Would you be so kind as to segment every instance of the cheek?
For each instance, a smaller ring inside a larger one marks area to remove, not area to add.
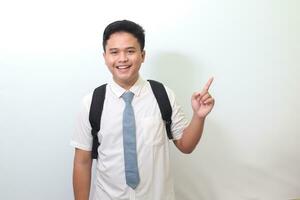
[[[136,58],[134,59],[134,63],[136,63],[137,65],[141,65],[139,64],[143,63],[143,58],[141,57]]]
[[[110,58],[106,58],[105,61],[105,63],[108,67],[112,67],[114,63],[114,60]]]

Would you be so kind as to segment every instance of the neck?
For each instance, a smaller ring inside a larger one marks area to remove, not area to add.
[[[116,79],[113,78],[114,80],[118,85],[126,90],[129,90],[137,81],[139,77],[134,78],[136,79],[121,82],[116,80]]]

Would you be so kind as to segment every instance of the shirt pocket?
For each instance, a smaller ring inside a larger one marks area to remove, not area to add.
[[[161,117],[146,117],[148,118],[143,118],[141,121],[141,127],[143,139],[146,145],[161,145],[165,142],[166,138],[166,132],[164,122]]]

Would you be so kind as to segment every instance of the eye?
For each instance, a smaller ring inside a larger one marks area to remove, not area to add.
[[[116,51],[111,51],[110,54],[113,55],[117,55],[118,52]]]
[[[135,53],[135,51],[133,50],[128,50],[128,53],[131,54]]]

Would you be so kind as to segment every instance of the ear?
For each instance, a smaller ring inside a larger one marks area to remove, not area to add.
[[[105,64],[107,63],[106,60],[107,60],[106,58],[106,54],[105,50],[102,54]]]
[[[142,52],[142,62],[144,62],[146,54],[146,51],[144,49]]]

